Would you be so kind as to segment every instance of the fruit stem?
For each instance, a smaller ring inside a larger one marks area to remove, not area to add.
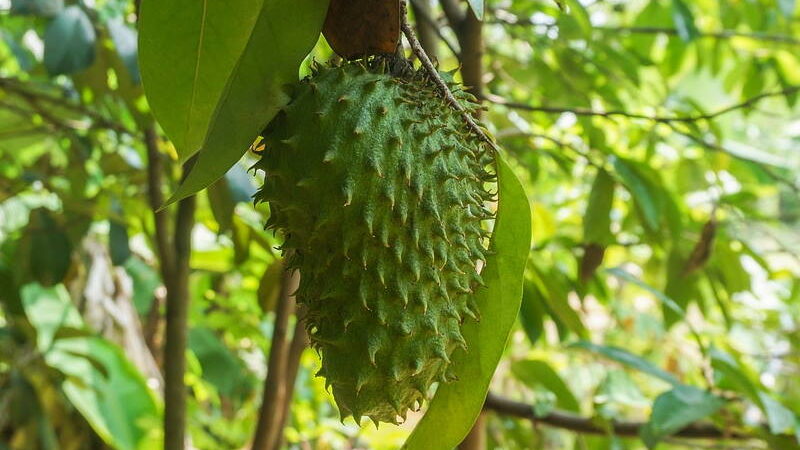
[[[439,89],[441,93],[450,106],[458,112],[466,123],[469,129],[488,144],[493,151],[498,151],[497,145],[483,130],[469,113],[457,100],[434,66],[408,22],[407,13],[407,0],[401,0],[400,4],[401,10],[400,9],[401,30],[408,40],[412,50]]]

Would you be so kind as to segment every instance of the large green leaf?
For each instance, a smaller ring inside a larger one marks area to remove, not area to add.
[[[468,352],[457,351],[453,356],[453,369],[460,380],[439,387],[425,415],[406,442],[405,447],[409,449],[452,449],[465,437],[481,410],[493,374],[501,356],[521,304],[523,275],[530,247],[531,220],[528,200],[521,184],[505,161],[498,155],[498,169],[500,204],[491,247],[494,253],[488,260],[482,275],[487,285],[476,293],[481,316],[481,322],[467,322],[462,331],[467,342]]]
[[[151,110],[175,146],[182,161],[197,152],[201,147],[217,103],[231,73],[239,60],[251,34],[264,0],[237,0],[225,1],[203,0],[142,0],[139,27],[139,62],[145,90]]]
[[[289,99],[285,86],[298,80],[299,65],[317,41],[327,10],[328,0],[298,0],[294,1],[266,0],[261,10],[254,28],[221,96],[211,122],[197,162],[187,178],[168,202],[173,202],[199,191],[218,179],[244,154],[258,135],[279,110]]]
[[[102,338],[79,333],[58,334],[61,329],[84,329],[82,318],[70,300],[66,289],[61,285],[54,288],[45,288],[37,284],[29,284],[22,288],[22,298],[26,314],[37,332],[38,348],[44,353],[47,364],[66,375],[62,388],[67,398],[84,417],[97,434],[111,447],[119,449],[130,449],[153,448],[157,443],[160,420],[160,408],[156,399],[139,372],[117,346]]]

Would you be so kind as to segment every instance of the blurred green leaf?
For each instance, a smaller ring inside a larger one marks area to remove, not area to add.
[[[524,285],[523,296],[519,318],[524,331],[531,344],[535,344],[538,340],[544,330],[545,305],[545,301],[541,293],[534,285],[526,280]]]
[[[617,175],[619,176],[623,184],[631,194],[644,223],[647,227],[653,230],[658,229],[662,219],[662,200],[657,189],[642,171],[640,164],[634,161],[616,157],[613,160],[613,166]]]
[[[662,380],[674,386],[681,385],[680,381],[672,374],[657,367],[648,361],[624,349],[616,347],[600,345],[585,341],[581,341],[572,345],[572,346],[588,350],[614,360],[629,367]]]
[[[124,264],[125,269],[132,279],[133,285],[133,301],[137,311],[140,315],[144,315],[149,312],[155,296],[155,290],[162,284],[158,273],[138,257],[135,256],[128,259]]]
[[[517,378],[528,386],[534,388],[539,384],[554,394],[557,399],[557,406],[562,409],[575,412],[580,412],[580,407],[577,399],[564,381],[552,367],[544,361],[536,360],[524,360],[514,362],[512,366],[512,371]]]
[[[672,8],[673,20],[679,36],[685,41],[691,41],[700,35],[695,23],[695,19],[693,14],[687,5],[683,0],[672,0]]]
[[[138,45],[137,41],[138,37],[136,30],[127,25],[120,17],[107,21],[107,27],[117,53],[128,71],[132,81],[137,85],[140,81],[140,74],[137,56]]]
[[[682,385],[658,396],[654,402],[651,416],[648,423],[641,431],[641,437],[649,448],[653,448],[662,439],[680,430],[689,424],[713,414],[725,405],[725,400],[709,392],[690,386]]]
[[[484,10],[485,8],[484,4],[484,0],[468,0],[469,5],[474,13],[478,20],[483,20],[484,16]]]
[[[112,219],[109,222],[109,239],[110,255],[112,264],[118,266],[123,265],[131,256],[131,252],[129,244],[129,237],[126,225],[116,220]]]
[[[452,367],[459,380],[448,384],[440,385],[424,416],[405,443],[404,448],[413,449],[448,450],[456,446],[466,435],[482,409],[491,378],[501,357],[521,304],[523,274],[530,247],[530,209],[528,200],[521,183],[499,153],[496,157],[499,182],[499,207],[491,247],[494,252],[488,259],[482,275],[488,287],[478,289],[476,296],[482,319],[480,323],[472,321],[463,324],[462,332],[468,345],[468,352],[456,351],[452,357]]]
[[[51,75],[70,74],[81,71],[91,65],[95,57],[95,42],[96,36],[93,24],[81,7],[75,5],[64,8],[48,26],[44,36],[44,64]]]
[[[56,339],[60,330],[69,327],[80,329],[84,327],[82,319],[70,300],[65,287],[44,288],[34,283],[22,288],[22,296],[26,314],[37,331],[39,348],[49,365],[70,376],[64,383],[63,390],[69,400],[105,442],[114,448],[135,450],[156,444],[153,433],[153,426],[160,423],[160,407],[138,370],[126,358],[118,347],[99,337],[75,337]],[[97,365],[103,366],[105,372],[98,370]]]
[[[610,228],[611,220],[610,215],[614,197],[615,182],[608,172],[602,169],[599,169],[592,185],[587,207],[586,212],[583,217],[583,226],[584,242],[598,243],[607,245],[611,243],[613,239]]]
[[[793,412],[764,392],[760,392],[759,395],[762,406],[766,416],[770,431],[774,434],[784,434],[793,431],[797,425],[798,418]]]
[[[63,10],[64,6],[64,0],[11,0],[11,12],[15,14],[30,14],[48,17],[54,16]]]
[[[210,329],[201,327],[195,327],[189,330],[188,341],[188,346],[195,354],[201,365],[203,378],[215,386],[221,395],[238,400],[245,396],[254,388],[255,378],[248,372],[243,363],[235,354],[231,352],[222,340]]]
[[[66,276],[71,264],[72,245],[65,231],[48,210],[41,208],[31,211],[28,225],[23,236],[18,255],[20,264],[17,268],[20,272],[23,279],[32,279],[46,286],[52,286],[61,282]]]

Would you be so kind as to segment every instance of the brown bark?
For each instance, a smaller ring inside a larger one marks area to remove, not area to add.
[[[298,311],[294,333],[287,357],[287,365],[286,388],[287,395],[285,401],[282,406],[281,415],[279,422],[279,429],[283,430],[287,421],[291,404],[301,357],[303,352],[308,345],[308,336],[303,321],[302,314]],[[276,449],[283,448],[284,435],[281,431]]]
[[[285,271],[281,283],[281,291],[275,313],[274,328],[268,362],[267,376],[264,385],[263,397],[252,447],[253,450],[273,450],[278,448],[282,439],[282,432],[286,414],[286,409],[290,400],[288,377],[291,372],[288,366],[288,358],[291,344],[288,338],[288,331],[289,319],[295,310],[293,293],[297,289],[300,273]]]
[[[175,263],[172,278],[165,281],[167,289],[164,364],[165,394],[164,429],[164,449],[169,450],[181,450],[185,449],[186,405],[186,388],[184,382],[186,363],[187,330],[188,318],[190,258],[191,250],[191,234],[194,224],[194,214],[196,206],[196,198],[191,196],[179,201],[174,236]]]

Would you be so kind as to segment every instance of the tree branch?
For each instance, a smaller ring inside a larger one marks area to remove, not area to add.
[[[592,109],[579,107],[566,107],[538,106],[509,100],[493,94],[487,94],[484,98],[492,103],[510,108],[532,112],[540,112],[554,114],[570,113],[580,116],[596,116],[611,119],[618,117],[647,120],[659,123],[687,122],[694,122],[714,119],[734,111],[754,106],[761,101],[767,98],[789,95],[800,91],[800,86],[791,86],[780,90],[762,93],[740,102],[710,113],[685,116],[668,116],[648,115],[619,110],[600,111]]]
[[[63,108],[87,117],[92,120],[93,126],[107,129],[131,136],[135,138],[139,136],[138,132],[129,129],[123,125],[107,118],[95,111],[80,104],[72,102],[65,98],[49,94],[29,88],[25,83],[14,78],[0,77],[0,88],[18,95],[24,99],[44,117],[47,118],[49,107],[41,107],[40,102],[44,102],[48,103],[50,108],[54,106]],[[46,112],[41,113],[40,109]]]
[[[699,32],[698,38],[724,39],[741,38],[759,41],[763,41],[793,45],[800,45],[800,40],[792,36],[759,32],[746,32],[726,29],[724,30]],[[593,26],[592,30],[601,32],[627,34],[660,34],[674,36],[679,35],[678,29],[669,27],[641,26]],[[557,23],[545,23],[526,18],[507,10],[494,9],[495,18],[487,23],[509,26],[539,26],[549,28],[556,27]]]
[[[484,405],[485,408],[501,414],[529,420],[536,423],[586,434],[592,434],[609,435],[609,430],[599,425],[591,418],[584,417],[561,411],[554,411],[542,416],[537,416],[532,406],[505,398],[489,392]],[[677,437],[704,439],[730,439],[743,440],[752,439],[754,437],[737,431],[723,430],[710,423],[697,422],[690,424],[673,435]],[[638,437],[641,430],[647,422],[625,421],[617,420],[611,422],[611,428],[615,435],[626,437]]]

